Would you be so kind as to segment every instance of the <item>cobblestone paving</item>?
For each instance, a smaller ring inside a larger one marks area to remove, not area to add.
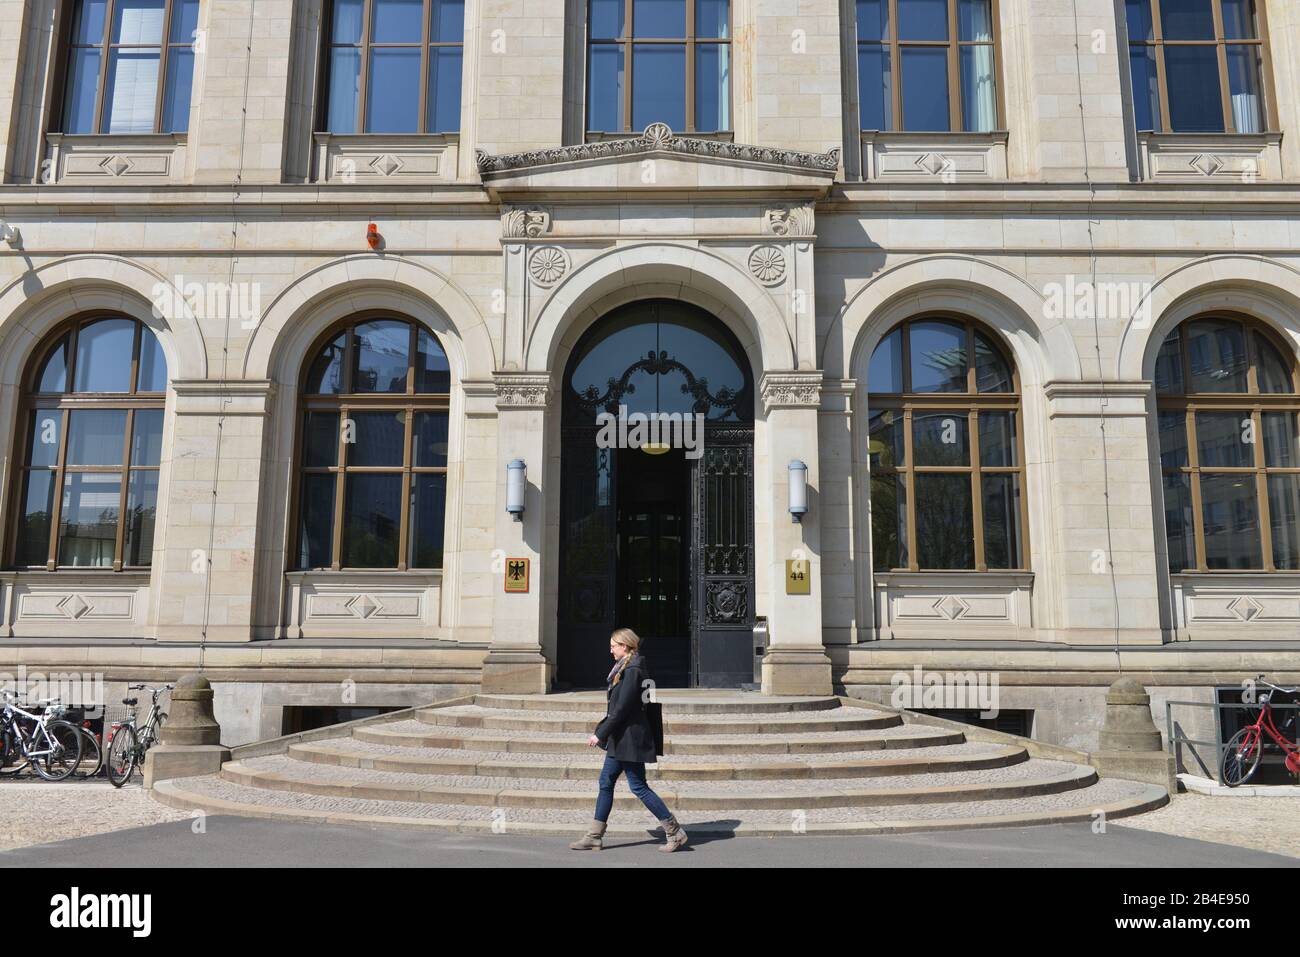
[[[121,790],[115,789],[105,780],[40,783],[24,780],[0,783],[0,851],[100,834],[112,831],[186,819],[190,817],[189,812],[172,809],[154,801],[137,778]]]
[[[1300,798],[1219,797],[1187,793],[1176,796],[1167,807],[1119,822],[1116,826],[1127,826],[1168,834],[1300,857]]]

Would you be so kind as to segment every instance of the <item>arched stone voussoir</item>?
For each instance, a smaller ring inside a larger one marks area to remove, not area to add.
[[[494,345],[487,325],[471,298],[449,277],[431,266],[394,256],[368,255],[347,256],[310,270],[287,287],[269,305],[254,330],[245,355],[243,374],[248,379],[280,378],[277,373],[304,358],[295,352],[301,345],[298,334],[304,324],[317,325],[313,320],[324,314],[332,319],[369,309],[398,308],[434,328],[435,332],[452,336],[456,341],[443,343],[460,379],[488,378],[497,365]]]
[[[1180,265],[1156,281],[1127,323],[1121,337],[1117,359],[1118,376],[1122,379],[1147,379],[1151,376],[1159,346],[1176,325],[1198,313],[1222,309],[1247,313],[1271,325],[1291,343],[1293,351],[1300,356],[1300,268],[1260,255],[1224,254],[1209,256]]]
[[[678,243],[648,242],[607,251],[572,272],[545,303],[527,341],[524,363],[526,369],[540,371],[555,368],[576,325],[587,324],[594,316],[625,302],[677,290],[677,297],[709,309],[730,326],[747,350],[752,342],[757,348],[758,369],[793,369],[795,361],[794,345],[781,307],[761,285],[735,262],[716,252]]]
[[[0,381],[15,383],[33,347],[57,324],[72,315],[100,310],[124,314],[145,323],[157,336],[167,361],[170,380],[207,378],[207,352],[199,323],[182,292],[172,280],[154,269],[121,256],[95,253],[64,257],[30,269],[0,290]]]
[[[819,363],[827,374],[852,378],[884,333],[898,321],[925,311],[953,311],[967,314],[999,332],[1010,345],[1021,368],[1039,382],[1079,379],[1082,370],[1073,335],[1063,319],[1048,319],[1044,293],[1022,277],[998,265],[965,255],[938,254],[916,258],[884,269],[851,296],[826,337]]]

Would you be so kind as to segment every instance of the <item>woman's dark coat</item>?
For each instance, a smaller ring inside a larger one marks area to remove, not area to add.
[[[642,696],[649,691],[641,685],[648,678],[642,657],[635,654],[625,667],[617,684],[611,683],[607,689],[607,713],[594,732],[608,755],[622,761],[641,763],[654,763],[662,749],[662,724],[656,729],[650,710],[659,706],[643,703]]]

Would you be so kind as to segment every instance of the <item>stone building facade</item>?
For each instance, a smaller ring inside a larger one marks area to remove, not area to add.
[[[320,0],[119,0],[108,4],[1,0],[0,419],[7,431],[0,670],[103,672],[112,685],[205,668],[231,743],[280,734],[287,708],[401,705],[486,689],[538,691],[583,681],[572,656],[603,662],[603,640],[574,644],[574,620],[615,624],[637,584],[627,515],[582,521],[565,410],[578,360],[599,345],[612,312],[631,329],[681,321],[739,360],[738,529],[702,539],[718,510],[698,464],[677,463],[676,531],[645,532],[665,556],[638,601],[674,590],[687,683],[736,683],[750,665],[753,620],[766,619],[761,685],[770,692],[887,696],[898,671],[997,671],[1003,708],[1033,712],[1035,734],[1064,744],[1094,745],[1104,691],[1118,669],[1144,677],[1156,700],[1206,700],[1250,674],[1300,678],[1296,360],[1300,352],[1300,5],[1280,0],[1205,0],[1205,22],[1168,17],[1144,37],[1140,5],[1097,0],[891,0],[698,0],[490,0],[393,4]],[[309,506],[307,415],[348,426],[353,409],[401,393],[406,432],[385,479],[321,464],[327,506]],[[351,405],[329,398],[313,362],[358,362],[346,331],[365,321],[407,323],[445,355],[446,386],[376,386],[354,367],[332,393],[370,391]],[[115,357],[86,345],[79,370],[46,391],[49,352],[75,327],[65,362],[103,331],[135,336],[133,371],[155,340],[166,363],[165,387],[78,391],[74,377]],[[157,450],[73,463],[77,415],[128,413],[136,445],[155,418]],[[577,539],[599,525],[610,578],[580,591]],[[419,415],[443,415],[436,463],[423,472],[409,435]],[[1196,88],[1177,31],[1198,38],[1221,83]],[[657,61],[636,41],[680,5],[688,36],[664,28]],[[365,538],[391,567],[350,567],[353,534]],[[705,580],[713,548],[739,548],[731,576]],[[509,463],[526,465],[522,514],[509,514]],[[596,507],[614,510],[637,460],[625,462]],[[57,413],[51,465],[35,450],[46,409]],[[807,512],[792,520],[794,462],[805,464]],[[644,356],[626,353],[597,372],[602,390]],[[507,566],[530,559],[527,591],[506,590]],[[446,489],[441,515],[412,504],[417,490]],[[699,660],[716,638],[732,657],[712,671]],[[386,52],[405,49],[411,73],[384,73]],[[610,96],[602,38],[621,50]],[[788,584],[788,561],[805,562],[807,594]],[[935,121],[907,121],[944,96]],[[408,47],[382,46],[409,21]],[[303,545],[324,528],[322,559]],[[426,532],[436,558],[413,557]]]

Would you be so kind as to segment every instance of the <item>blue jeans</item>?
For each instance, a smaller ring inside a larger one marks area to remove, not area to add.
[[[599,790],[595,813],[595,820],[607,823],[613,806],[615,786],[621,774],[625,774],[631,791],[660,822],[672,816],[665,804],[646,782],[644,763],[622,761],[607,755],[600,775]]]

